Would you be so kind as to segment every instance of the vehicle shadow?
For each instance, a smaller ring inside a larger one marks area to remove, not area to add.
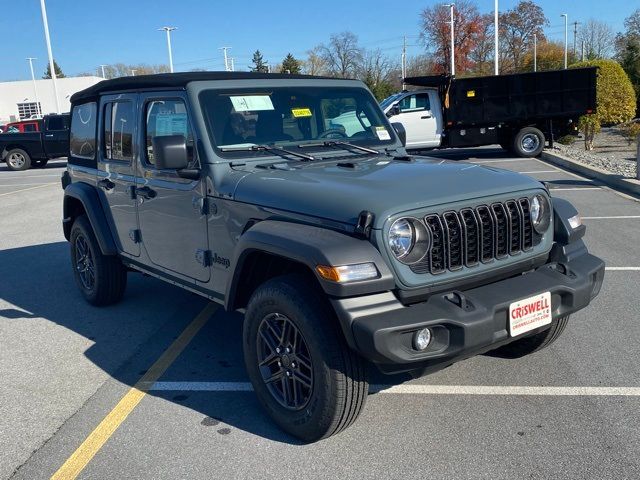
[[[0,299],[10,304],[0,311],[0,322],[29,322],[41,318],[65,328],[91,341],[91,345],[83,352],[86,358],[113,378],[132,387],[208,302],[204,299],[177,287],[134,273],[129,275],[125,298],[117,305],[99,308],[88,305],[77,290],[69,261],[69,247],[65,241],[10,249],[0,250]],[[233,382],[246,385],[248,381],[242,354],[242,314],[227,313],[220,307],[160,379],[161,382]],[[153,389],[148,393],[203,414],[200,427],[210,427],[222,423],[274,441],[290,444],[301,444],[298,440],[282,432],[264,413],[253,392],[191,391],[187,389],[160,391]],[[408,376],[388,377],[373,372],[371,383],[388,384],[407,380]],[[73,375],[72,370],[59,375]],[[35,351],[27,354],[40,354]]]
[[[54,159],[49,161],[46,166],[42,167],[37,167],[33,166],[27,171],[57,170],[66,168],[67,164],[67,158],[63,158],[61,159]],[[14,172],[8,168],[5,162],[0,161],[0,172]]]
[[[512,154],[506,151],[497,145],[496,147],[457,148],[455,149],[441,149],[413,151],[408,152],[411,154],[457,161],[465,161],[470,159],[479,160],[485,159],[498,160],[502,159],[527,160],[517,158]]]

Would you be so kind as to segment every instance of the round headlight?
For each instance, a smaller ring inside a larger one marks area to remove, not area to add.
[[[542,235],[549,227],[551,219],[551,210],[549,202],[545,196],[541,195],[536,195],[531,199],[530,212],[532,224],[536,232]]]
[[[415,218],[406,217],[396,220],[391,226],[388,236],[388,244],[391,251],[396,258],[403,263],[408,264],[415,263],[423,258],[428,251],[431,245],[431,236],[424,224]]]
[[[415,230],[410,220],[406,218],[402,218],[395,221],[392,225],[389,231],[389,246],[393,254],[399,259],[401,259],[409,254],[414,247],[415,237]]]

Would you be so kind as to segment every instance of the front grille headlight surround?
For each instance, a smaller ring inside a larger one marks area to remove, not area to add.
[[[549,201],[545,195],[537,194],[531,198],[530,205],[530,215],[532,226],[537,233],[543,235],[548,229],[551,222],[551,206]]]
[[[416,218],[412,217],[403,217],[394,221],[391,226],[387,235],[387,243],[390,250],[394,257],[403,264],[409,265],[417,262],[424,258],[429,251],[432,241],[430,232],[422,222]]]

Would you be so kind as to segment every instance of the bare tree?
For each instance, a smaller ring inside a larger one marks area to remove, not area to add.
[[[474,66],[473,70],[475,75],[488,75],[493,73],[494,43],[494,18],[492,14],[486,14],[481,16],[481,28],[478,34],[476,47],[470,53],[469,59],[473,62]]]
[[[327,64],[323,54],[324,54],[324,47],[320,45],[308,51],[307,52],[307,59],[303,63],[302,68],[302,72],[309,75],[323,75],[327,74]]]
[[[358,39],[356,35],[351,32],[346,31],[341,33],[332,35],[328,45],[324,47],[322,56],[326,63],[329,71],[331,75],[341,78],[348,78],[356,75],[361,62],[363,53],[358,44]]]
[[[589,60],[609,58],[613,55],[615,44],[615,37],[614,32],[610,25],[595,19],[589,19],[581,28],[578,38],[580,42],[584,42],[585,48],[585,57]]]
[[[108,79],[132,75],[132,70],[135,71],[135,75],[141,75],[161,73],[167,73],[170,71],[168,65],[160,64],[156,65],[140,64],[134,64],[130,65],[122,63],[117,63],[115,64],[104,66],[105,77]],[[98,68],[99,76],[103,73]]]
[[[508,10],[500,15],[500,32],[502,45],[501,52],[501,63],[503,72],[512,72],[521,70],[525,54],[530,51],[533,40],[533,35],[536,34],[539,41],[545,41],[543,27],[548,25],[548,21],[541,7],[532,1],[528,0],[522,0],[512,9]]]
[[[358,78],[362,80],[369,88],[373,92],[375,97],[380,100],[392,94],[394,90],[393,75],[398,73],[398,65],[393,62],[379,49],[367,50],[363,51],[362,60],[358,68]]]

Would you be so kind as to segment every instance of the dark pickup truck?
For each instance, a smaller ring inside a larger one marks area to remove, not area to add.
[[[6,133],[0,134],[0,148],[2,161],[6,162],[8,168],[15,171],[26,170],[32,166],[39,167],[44,167],[50,159],[67,156],[69,149],[69,113],[59,115],[47,115],[41,120],[40,131],[24,133]]]

